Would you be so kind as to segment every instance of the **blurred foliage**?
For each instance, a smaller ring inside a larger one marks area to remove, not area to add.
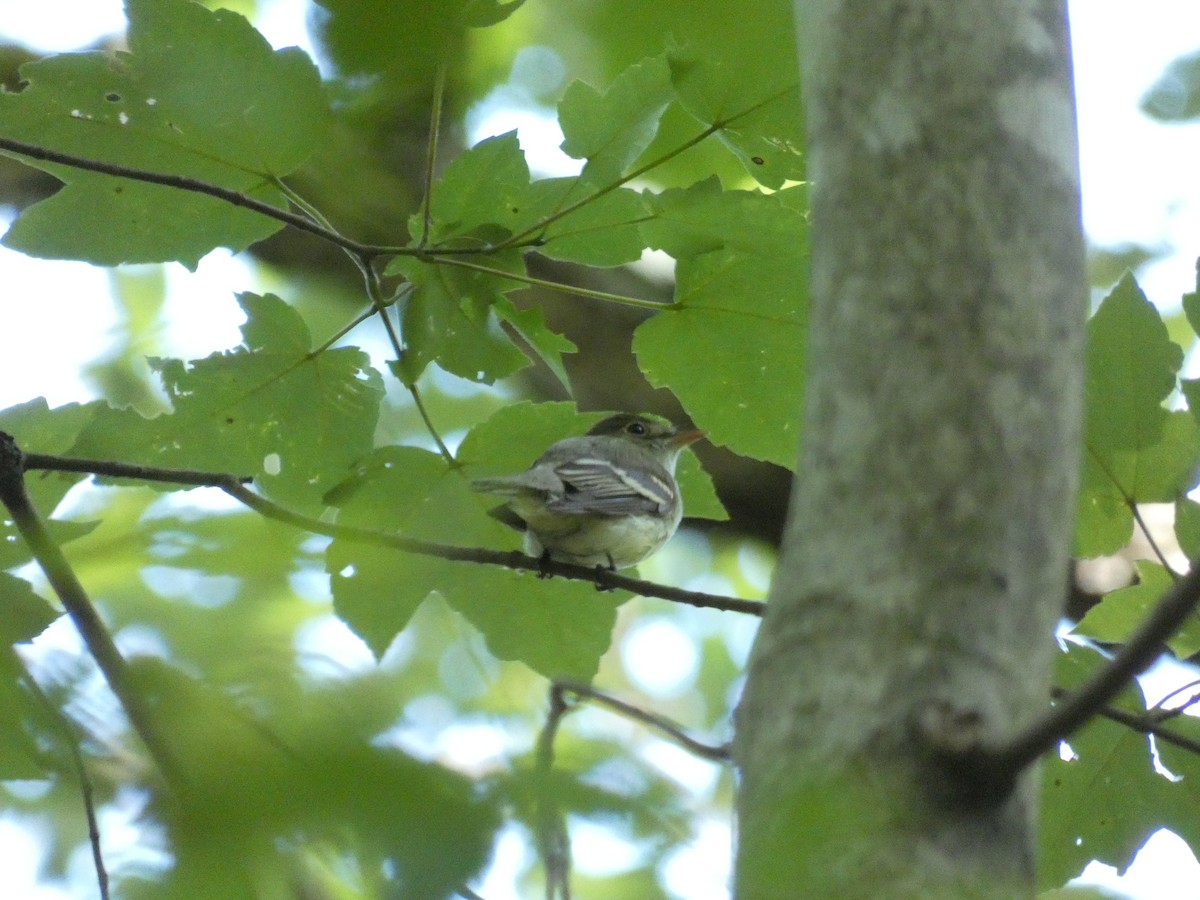
[[[1141,99],[1141,109],[1147,116],[1166,122],[1182,122],[1200,117],[1200,53],[1191,53],[1180,57],[1171,63]]]

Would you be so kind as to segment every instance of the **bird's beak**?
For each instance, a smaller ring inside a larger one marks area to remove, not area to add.
[[[681,432],[675,435],[670,440],[671,447],[683,448],[707,436],[706,432],[696,429]]]

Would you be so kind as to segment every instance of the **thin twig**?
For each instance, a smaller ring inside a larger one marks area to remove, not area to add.
[[[245,208],[312,234],[367,258],[383,255],[393,255],[400,251],[396,248],[368,244],[352,240],[318,224],[305,216],[281,209],[243,193],[186,176],[142,170],[122,165],[84,158],[9,138],[0,136],[0,149],[24,156],[73,168],[209,195],[238,207]]]
[[[1196,692],[1185,702],[1177,706],[1167,708],[1166,704],[1171,700],[1188,691],[1195,691],[1200,685],[1200,680],[1194,680],[1170,692],[1159,700],[1152,708],[1158,721],[1164,721],[1182,714],[1200,700],[1200,692]]]
[[[712,745],[700,741],[687,734],[682,727],[667,717],[646,711],[581,682],[561,678],[554,681],[553,686],[561,692],[566,692],[609,708],[629,718],[663,733],[693,754],[709,761],[726,763],[730,761],[731,748],[729,744]]]
[[[426,165],[424,175],[424,192],[422,206],[423,225],[418,247],[423,249],[427,246],[432,226],[432,192],[440,132],[446,80],[447,66],[441,62],[437,67],[433,89],[430,127],[426,155]]]
[[[95,809],[94,788],[78,746],[79,736],[64,711],[54,704],[12,648],[8,648],[16,664],[21,668],[25,682],[50,717],[61,729],[78,780],[85,813],[89,840],[100,900],[109,900],[109,879],[102,853],[101,838]]]
[[[557,683],[552,683],[549,694],[549,708],[546,721],[539,735],[536,748],[537,794],[535,820],[535,840],[545,873],[545,900],[570,900],[570,866],[571,860],[569,836],[564,813],[559,806],[552,777],[555,738],[563,717],[571,709]]]
[[[249,476],[236,476],[226,473],[215,473],[208,471],[166,468],[83,458],[65,457],[54,455],[27,453],[24,457],[24,469],[71,472],[162,483],[171,483],[196,487],[220,487],[222,483],[231,480],[240,483],[249,483],[254,479]]]
[[[126,662],[75,573],[30,500],[24,482],[27,459],[10,436],[0,431],[0,501],[8,510],[12,520],[80,634],[105,679],[127,715],[132,726],[165,776],[178,783],[183,774],[168,746],[159,734],[149,707],[134,686]],[[195,476],[195,472],[186,472],[184,476]],[[237,480],[230,476],[231,483],[237,484]]]
[[[1110,706],[1105,706],[1098,713],[1104,717],[1144,734],[1152,735],[1159,740],[1200,755],[1200,741],[1183,736],[1162,725],[1163,719],[1150,710],[1141,715],[1120,710]],[[1056,698],[1066,696],[1067,692],[1063,689],[1055,688],[1052,693]]]
[[[768,97],[735,114],[715,121],[692,138],[576,202],[561,209],[532,226],[491,247],[494,252],[524,243],[527,239],[537,235],[550,225],[588,204],[636,179],[681,154],[737,121],[776,101],[794,89],[797,85],[791,84]]]
[[[1172,567],[1154,537],[1141,514],[1138,504],[1130,498],[1126,498],[1126,502],[1132,513],[1134,519],[1161,565],[1174,580],[1178,580],[1179,576]]]
[[[544,231],[548,226],[581,208],[618,189],[698,144],[713,134],[723,129],[730,122],[727,120],[714,123],[692,138],[675,148],[573,203],[566,206],[524,230],[496,244],[491,248],[493,252],[519,245]]]
[[[1025,730],[1006,743],[994,748],[974,748],[962,754],[962,761],[986,778],[1008,781],[1043,754],[1050,751],[1105,707],[1127,684],[1129,680],[1146,669],[1161,654],[1163,646],[1200,602],[1200,562],[1193,562],[1189,571],[1167,591],[1131,637],[1112,658],[1079,687]]]
[[[713,746],[697,740],[686,733],[682,727],[668,718],[641,709],[582,682],[560,678],[551,682],[549,693],[549,708],[546,721],[539,735],[536,751],[536,766],[539,777],[539,790],[536,818],[536,842],[546,875],[546,900],[570,900],[570,844],[564,815],[556,800],[551,776],[554,762],[554,742],[563,718],[574,707],[567,701],[567,695],[596,703],[664,734],[695,755],[713,762],[729,763],[731,747],[727,744]]]
[[[654,597],[697,607],[762,616],[765,608],[764,602],[688,590],[622,575],[614,571],[531,557],[517,551],[499,551],[463,547],[422,540],[372,529],[334,524],[291,511],[246,488],[243,483],[251,479],[226,473],[166,469],[100,460],[72,458],[29,453],[25,458],[26,469],[81,472],[104,476],[217,488],[264,516],[311,532],[358,543],[387,547],[406,552],[458,561],[472,562],[593,583],[601,590],[623,589],[646,597]]]
[[[462,465],[453,455],[441,437],[431,418],[427,408],[423,401],[417,384],[415,382],[406,386],[413,400],[414,405],[428,432],[435,442],[439,453],[451,468],[458,468]]]

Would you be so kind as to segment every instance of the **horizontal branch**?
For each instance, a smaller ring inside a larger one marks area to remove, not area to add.
[[[687,590],[627,576],[605,569],[531,557],[518,551],[501,551],[463,547],[418,539],[373,529],[330,523],[289,510],[249,489],[242,483],[250,479],[230,474],[152,467],[92,459],[71,458],[40,454],[28,454],[25,458],[26,469],[80,472],[111,477],[217,488],[264,516],[301,529],[339,539],[455,561],[473,562],[594,583],[601,590],[624,589],[638,594],[693,606],[761,616],[765,607],[763,602]]]

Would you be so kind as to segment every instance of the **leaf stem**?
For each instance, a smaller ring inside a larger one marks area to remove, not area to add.
[[[432,225],[432,192],[440,131],[445,89],[447,67],[444,62],[438,64],[434,82],[429,135],[426,153],[426,164],[424,174],[424,191],[422,205],[422,230],[418,247],[423,250],[427,245]]]
[[[1174,581],[1180,577],[1174,570],[1151,532],[1140,511],[1138,504],[1130,498],[1126,498],[1126,502],[1135,520],[1159,562]]]
[[[676,308],[678,304],[657,302],[560,283],[523,274],[509,272],[501,269],[450,257],[437,257],[430,259],[434,264],[465,268],[551,290],[643,309],[658,311],[666,309]]]
[[[559,678],[553,682],[551,690],[572,694],[580,698],[590,700],[662,733],[696,756],[713,762],[728,763],[732,757],[730,744],[711,745],[700,741],[687,734],[683,727],[668,718],[642,709],[586,684],[569,679]]]

